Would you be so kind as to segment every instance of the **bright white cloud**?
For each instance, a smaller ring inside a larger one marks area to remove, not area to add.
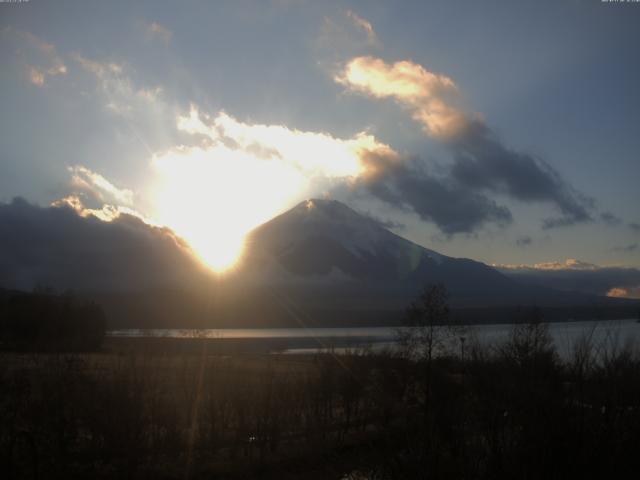
[[[105,222],[110,222],[118,218],[121,214],[128,213],[130,214],[137,213],[119,206],[105,204],[98,208],[93,209],[86,207],[79,195],[72,194],[64,197],[51,203],[51,206],[56,207],[69,207],[76,211],[77,214],[83,217],[93,216]]]
[[[150,225],[157,225],[141,213],[134,209],[135,196],[131,189],[118,187],[104,176],[80,165],[67,168],[71,176],[69,184],[70,194],[52,202],[50,206],[59,207],[65,206],[71,208],[83,217],[93,216],[107,222],[113,221],[122,214],[128,214],[139,218]]]
[[[200,134],[210,138],[211,140],[215,141],[219,139],[219,135],[217,129],[211,126],[205,124],[201,117],[201,116],[196,107],[192,105],[188,116],[179,116],[177,120],[177,129],[193,135],[196,134]],[[209,116],[205,114],[203,116],[205,120],[209,121]]]
[[[179,129],[191,134],[201,134],[216,145],[223,144],[234,150],[241,150],[259,159],[279,162],[295,169],[308,178],[315,176],[334,178],[354,178],[364,174],[368,166],[367,162],[363,159],[367,154],[374,153],[390,156],[397,154],[391,147],[377,140],[373,135],[363,132],[346,139],[337,138],[327,133],[302,131],[279,125],[251,124],[242,122],[223,112],[219,112],[215,117],[202,116],[193,105],[188,116],[178,116],[177,125]]]
[[[242,123],[221,112],[214,120],[214,125],[223,137],[233,140],[244,151],[253,151],[256,156],[267,159],[276,159],[296,168],[308,178],[313,176],[336,177],[355,177],[363,173],[363,165],[360,159],[363,152],[382,150],[389,151],[390,147],[379,142],[372,135],[362,132],[349,139],[340,139],[324,133],[301,131],[278,125],[266,125]]]
[[[105,203],[111,203],[128,206],[132,206],[134,201],[134,196],[131,190],[117,187],[103,176],[83,166],[79,165],[68,168],[71,175],[71,185],[75,192],[81,192],[84,194],[92,196],[100,202]]]
[[[207,263],[216,268],[223,268],[233,262],[241,251],[244,237],[253,228],[305,198],[313,195],[312,186],[317,179],[330,179],[348,182],[367,173],[367,165],[363,158],[372,153],[397,155],[389,146],[380,142],[372,135],[361,133],[344,140],[325,133],[300,131],[280,125],[251,124],[242,122],[222,112],[213,117],[201,116],[193,106],[190,113],[177,119],[178,128],[187,133],[201,136],[201,144],[193,146],[179,146],[154,155],[152,163],[157,175],[151,202],[154,209],[152,216],[158,223],[169,226],[188,241]]]

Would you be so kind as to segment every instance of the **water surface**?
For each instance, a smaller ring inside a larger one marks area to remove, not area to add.
[[[235,339],[271,340],[276,339],[288,339],[286,353],[309,353],[329,348],[340,349],[358,347],[366,345],[378,349],[397,345],[397,327],[349,327],[345,328],[254,328],[232,329],[126,329],[109,331],[107,335],[115,337],[159,337],[182,338]],[[591,337],[594,345],[622,346],[628,343],[635,343],[640,337],[640,323],[633,319],[624,320],[592,321],[577,321],[550,323],[549,330],[559,354],[563,357],[569,355],[576,341],[587,336]],[[496,344],[507,340],[513,328],[513,324],[484,324],[465,327],[463,332],[456,332],[454,340],[464,336],[465,341],[475,340],[484,345]]]

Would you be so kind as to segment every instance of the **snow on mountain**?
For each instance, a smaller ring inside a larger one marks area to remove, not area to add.
[[[302,203],[259,227],[250,234],[247,244],[249,255],[254,261],[248,262],[252,270],[259,269],[260,262],[293,275],[297,278],[323,277],[329,279],[329,273],[339,271],[361,283],[384,285],[391,289],[415,292],[419,288],[427,283],[444,282],[451,291],[466,295],[477,292],[503,294],[513,289],[514,282],[492,268],[475,261],[448,257],[411,242],[389,231],[372,218],[358,213],[338,201],[313,199]]]
[[[342,203],[333,200],[313,199],[304,202],[258,227],[248,237],[243,271],[249,274],[243,279],[268,285],[284,285],[308,299],[317,304],[335,304],[341,296],[346,304],[355,302],[375,309],[374,304],[405,305],[425,286],[436,283],[443,283],[451,295],[452,304],[457,306],[498,305],[559,305],[582,304],[594,300],[587,296],[570,292],[560,292],[541,286],[528,285],[508,277],[494,268],[474,260],[445,256],[409,241],[389,231],[374,219],[358,213]],[[316,288],[325,288],[324,294]],[[313,284],[317,290],[307,288]]]
[[[376,221],[355,211],[338,201],[313,199],[301,203],[292,209],[257,228],[249,237],[248,245],[254,255],[276,259],[290,271],[304,275],[326,273],[334,267],[353,277],[361,279],[384,276],[396,279],[404,278],[417,269],[422,261],[440,264],[447,258],[396,235],[384,228]]]

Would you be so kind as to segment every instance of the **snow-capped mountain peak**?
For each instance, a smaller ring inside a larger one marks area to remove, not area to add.
[[[373,218],[360,214],[341,202],[323,199],[310,199],[299,204],[290,210],[259,227],[251,234],[249,242],[253,249],[276,259],[288,269],[301,273],[323,273],[336,268],[351,276],[358,278],[372,277],[405,278],[425,262],[440,265],[447,257],[415,244],[389,231]]]

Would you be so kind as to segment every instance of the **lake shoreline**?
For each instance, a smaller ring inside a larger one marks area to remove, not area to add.
[[[102,350],[120,352],[158,352],[210,354],[222,355],[292,353],[343,352],[351,350],[394,348],[397,343],[397,332],[399,327],[381,327],[351,328],[340,328],[212,329],[193,330],[164,329],[138,329],[111,331],[107,333]],[[549,322],[549,330],[560,353],[568,353],[576,341],[585,334],[593,334],[602,341],[614,333],[623,340],[640,338],[640,323],[633,319],[605,320]],[[515,324],[495,323],[491,324],[458,326],[464,328],[453,336],[455,341],[462,336],[486,345],[506,340]]]

